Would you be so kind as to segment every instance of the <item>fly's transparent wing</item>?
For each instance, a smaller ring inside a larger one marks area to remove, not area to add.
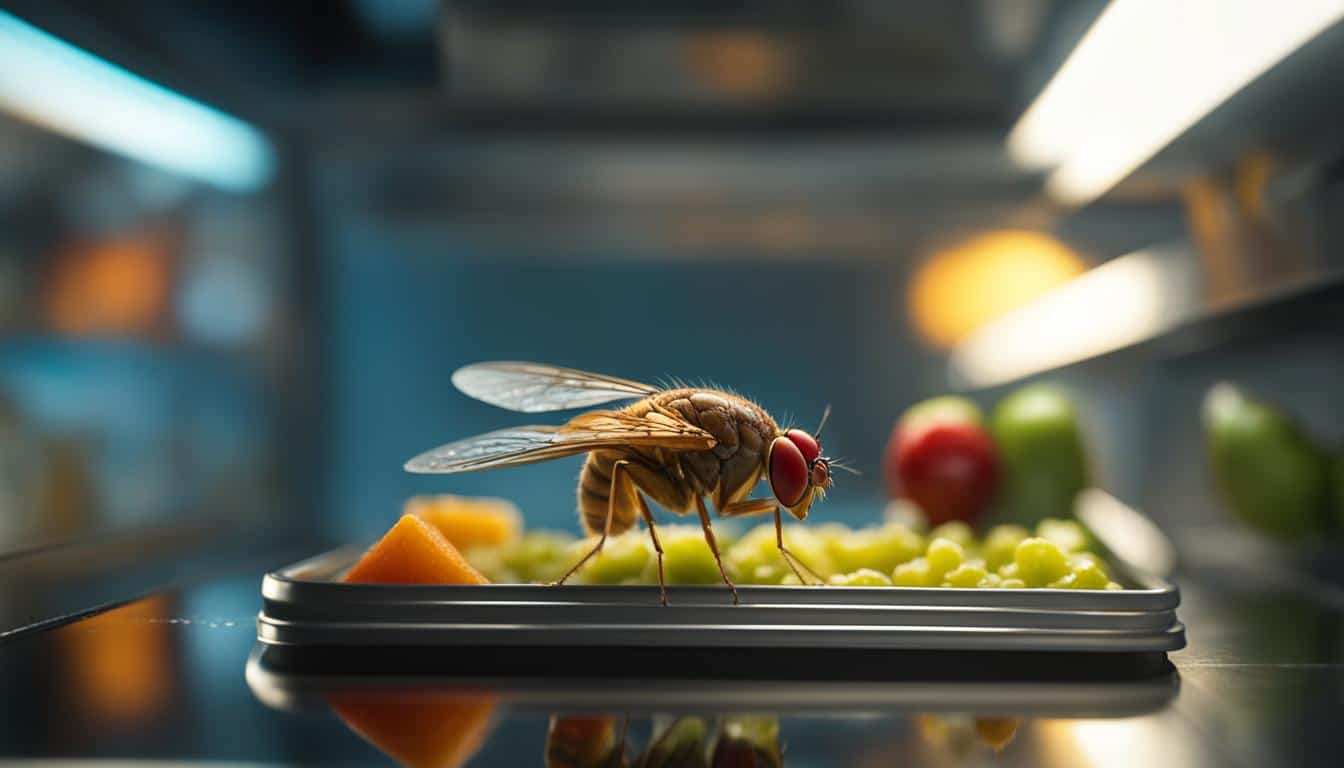
[[[710,433],[686,422],[655,412],[638,416],[619,411],[596,411],[579,415],[563,426],[527,426],[502,429],[444,445],[415,457],[406,463],[405,470],[415,473],[451,473],[475,471],[540,462],[603,448],[656,447],[674,451],[708,450],[718,443]]]
[[[461,391],[471,397],[506,409],[523,412],[543,412],[588,407],[617,400],[646,397],[659,391],[656,387],[615,377],[542,364],[522,362],[486,362],[469,365],[459,369],[452,376],[453,383]]]

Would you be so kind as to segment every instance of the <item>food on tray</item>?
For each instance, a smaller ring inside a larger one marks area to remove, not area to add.
[[[726,717],[720,722],[719,734],[712,753],[710,764],[711,768],[740,768],[746,766],[754,768],[780,768],[783,764],[783,753],[780,740],[780,728],[778,717],[759,715],[735,715]]]
[[[408,691],[351,690],[328,694],[327,700],[335,714],[359,735],[402,765],[431,768],[454,768],[465,765],[479,751],[490,731],[492,714],[496,706],[496,697],[487,694]]]
[[[981,553],[988,568],[995,571],[1014,560],[1015,552],[1018,544],[1030,536],[1030,532],[1024,527],[1014,524],[998,525],[988,531],[981,548]]]
[[[574,583],[605,584],[643,583],[646,566],[655,566],[650,545],[637,536],[610,537],[601,552],[591,558],[574,578]],[[594,541],[590,539],[580,539],[570,543],[561,562],[566,570],[593,548]],[[717,573],[713,572],[709,584],[717,579]],[[713,571],[712,559],[709,570]]]
[[[607,715],[553,715],[550,720],[546,740],[544,764],[547,768],[623,768],[629,764],[625,751],[624,734],[627,728],[623,718]]]
[[[909,408],[896,424],[886,450],[883,466],[891,498],[909,498],[918,505],[932,525],[954,520],[975,522],[984,516],[997,490],[999,471],[998,452],[986,430],[978,407],[966,398],[946,396],[925,401]]]
[[[835,586],[862,587],[872,587],[893,586],[892,579],[885,573],[868,568],[861,568],[850,573],[838,574],[832,576],[828,579],[828,583]]]
[[[435,527],[459,549],[465,549],[482,546],[499,546],[518,540],[522,525],[520,513],[512,503],[504,499],[447,495],[412,496],[404,505],[403,513],[416,515]]]
[[[724,561],[731,575],[743,583],[756,584],[781,584],[786,576],[796,576],[785,562],[778,549],[773,525],[761,525],[750,530],[739,539],[722,541]],[[800,526],[788,526],[783,529],[783,537],[786,547],[821,578],[826,578],[838,572],[831,559],[825,539],[820,531]]]
[[[1324,450],[1317,446],[1289,416],[1268,404],[1255,400],[1234,386],[1224,383],[1212,388],[1204,400],[1203,414],[1210,464],[1217,489],[1228,508],[1241,520],[1266,533],[1283,538],[1298,538],[1323,532],[1331,526],[1328,458]]]
[[[344,581],[354,583],[430,584],[486,584],[490,581],[473,567],[457,548],[437,529],[416,516],[407,514],[401,517],[382,539],[363,555],[344,577]]]
[[[638,764],[642,768],[704,768],[708,765],[705,744],[710,729],[706,718],[697,716],[654,716],[650,742]]]
[[[904,525],[887,525],[857,530],[852,530],[842,525],[825,525],[814,528],[815,532],[824,542],[830,561],[836,571],[843,573],[850,573],[863,568],[874,569],[888,575],[897,565],[906,562],[923,553],[925,546],[924,538]]]
[[[1070,574],[1070,565],[1067,555],[1054,543],[1039,536],[1023,540],[1016,549],[1014,555],[1015,575],[1023,580],[1028,586],[1041,587],[1050,585]]]
[[[719,570],[716,560],[707,543],[701,530],[687,526],[661,526],[659,532],[660,542],[664,551],[664,572],[666,584],[712,584],[721,583],[723,577]],[[650,557],[643,574],[643,583],[658,583],[657,557]],[[651,548],[651,541],[642,544]]]
[[[1001,516],[1008,521],[1032,525],[1044,518],[1072,518],[1075,498],[1089,483],[1089,467],[1076,408],[1068,396],[1057,388],[1044,384],[1034,384],[1015,391],[1000,401],[991,414],[990,427],[1002,464],[1002,483],[999,500]]]
[[[829,585],[861,587],[901,586],[910,587],[1118,589],[1101,558],[1087,549],[1089,539],[1084,529],[1073,521],[1043,520],[1034,532],[1017,525],[996,526],[980,540],[961,522],[939,526],[925,536],[896,523],[855,530],[840,524],[784,528],[785,544]],[[494,582],[543,581],[571,566],[591,548],[591,539],[566,539],[561,533],[529,532],[511,546],[474,548],[464,553],[467,559]],[[726,527],[718,539],[729,576],[741,584],[798,585],[803,583],[780,558],[772,524],[755,527],[736,539]],[[589,560],[575,574],[573,583],[613,585],[658,584],[657,561],[650,540],[641,530],[610,537],[602,552]],[[663,549],[666,584],[715,584],[722,579],[698,526],[658,526]]]

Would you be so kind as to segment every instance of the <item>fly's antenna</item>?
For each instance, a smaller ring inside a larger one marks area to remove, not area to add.
[[[832,469],[839,469],[857,476],[862,474],[861,470],[856,469],[849,465],[842,459],[833,459],[827,458],[828,466]]]
[[[827,404],[825,408],[819,424],[812,436],[818,440],[831,414],[831,405]]]

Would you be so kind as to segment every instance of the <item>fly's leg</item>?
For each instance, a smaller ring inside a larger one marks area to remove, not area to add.
[[[641,493],[636,490],[635,497],[640,513],[648,528],[657,559],[660,595],[660,601],[663,606],[668,605],[664,576],[663,551],[656,529],[652,515]]]
[[[723,518],[743,517],[774,512],[777,544],[781,556],[801,582],[808,584],[807,580],[799,570],[799,565],[821,584],[825,581],[811,568],[784,546],[782,535],[782,523],[777,502],[770,499],[748,499],[727,504],[718,513]]]
[[[663,566],[663,552],[652,515],[644,498],[644,494],[671,511],[683,514],[691,504],[692,494],[685,484],[676,482],[661,469],[637,462],[628,461],[624,463],[624,475],[633,486],[634,501],[649,530],[658,560],[660,600],[663,605],[668,605],[666,593]],[[613,486],[613,493],[619,490]],[[613,471],[613,480],[617,477]]]
[[[705,538],[714,557],[724,583],[728,586],[732,593],[734,605],[741,603],[735,586],[727,574],[723,564],[712,528],[708,511],[702,497],[696,496],[695,501]]]
[[[618,499],[618,491],[622,488],[621,483],[625,476],[628,460],[619,460],[614,463],[612,468],[608,502],[608,508],[602,533],[596,545],[567,571],[562,577],[551,583],[551,587],[561,585],[593,557],[601,552],[609,535]]]
[[[825,581],[811,568],[786,548],[784,543],[781,514],[777,506],[774,513],[777,547],[782,557],[803,584],[808,583],[799,570],[800,565],[817,581],[817,585],[824,585]]]
[[[777,508],[778,503],[771,499],[747,499],[741,501],[728,503],[721,508],[718,513],[720,517],[729,518],[750,516],[772,512]]]

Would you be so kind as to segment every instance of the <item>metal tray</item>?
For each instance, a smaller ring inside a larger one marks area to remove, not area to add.
[[[339,647],[540,647],[862,649],[1006,652],[1161,653],[1185,647],[1184,629],[1175,616],[1180,592],[1168,582],[1122,574],[1130,588],[1124,591],[740,586],[741,604],[735,607],[724,587],[669,586],[670,606],[659,606],[656,586],[386,585],[346,584],[335,580],[359,555],[357,548],[332,551],[266,575],[261,586],[265,605],[258,619],[258,639],[264,645]]]
[[[1136,680],[1086,681],[985,681],[791,680],[624,678],[615,686],[609,678],[489,677],[406,676],[295,672],[273,664],[275,648],[258,645],[249,656],[244,676],[255,697],[272,709],[298,713],[327,711],[329,694],[420,692],[491,694],[513,713],[595,712],[695,714],[764,713],[787,715],[849,717],[874,714],[959,713],[996,714],[1024,717],[1091,718],[1132,717],[1160,710],[1174,699],[1181,685],[1177,672],[1169,667],[1155,675]]]

